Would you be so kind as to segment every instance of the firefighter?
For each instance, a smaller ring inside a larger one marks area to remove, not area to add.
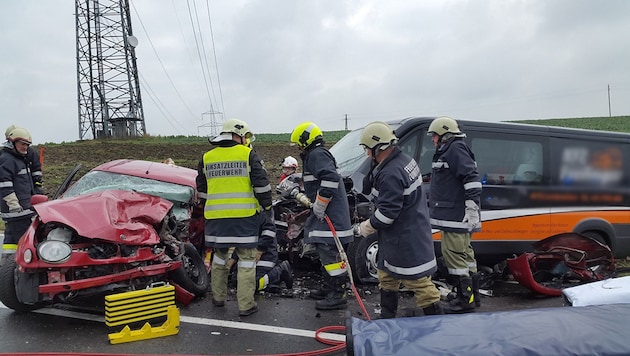
[[[287,156],[287,158],[286,156],[281,164],[282,169],[282,173],[279,180],[280,183],[286,178],[291,175],[297,172],[298,166],[298,160],[291,156]]]
[[[0,194],[2,198],[0,202],[0,214],[5,223],[4,238],[2,248],[2,259],[10,257],[16,252],[18,241],[30,226],[34,212],[30,201],[34,189],[28,156],[29,148],[32,143],[31,135],[26,129],[17,127],[9,132],[0,157]]]
[[[426,198],[422,188],[422,180],[419,166],[414,159],[401,151],[396,145],[398,140],[390,126],[383,122],[372,122],[364,128],[359,142],[364,148],[367,155],[372,161],[372,169],[367,182],[371,189],[374,197],[375,211],[368,219],[359,224],[359,234],[365,237],[377,233],[379,247],[377,272],[381,299],[381,318],[394,318],[397,312],[400,284],[414,292],[417,307],[423,310],[424,315],[432,315],[443,314],[439,291],[431,280],[431,276],[437,269],[437,262],[434,250]]]
[[[441,250],[449,275],[449,280],[456,290],[449,296],[450,302],[445,308],[445,313],[454,313],[473,312],[476,306],[480,306],[479,295],[479,276],[474,251],[471,245],[472,232],[481,230],[480,213],[480,199],[482,187],[474,154],[463,139],[467,136],[460,129],[458,123],[450,117],[438,117],[431,122],[428,131],[436,147],[432,163],[432,170],[430,194],[430,212],[432,228],[441,230]]]
[[[343,309],[347,307],[346,292],[346,284],[349,280],[346,267],[337,248],[330,228],[325,220],[325,215],[329,218],[344,249],[353,239],[353,232],[350,219],[350,212],[344,184],[341,177],[337,171],[336,160],[324,145],[323,133],[318,126],[311,122],[303,122],[295,127],[290,138],[291,143],[297,145],[301,152],[303,172],[302,174],[305,193],[312,203],[312,212],[306,220],[304,228],[304,242],[315,246],[322,266],[323,286],[310,294],[314,299],[318,299],[316,303],[316,309],[321,310]]]
[[[280,287],[279,283],[283,281],[288,289],[293,289],[293,283],[292,270],[289,261],[279,263],[278,254],[278,248],[276,236],[276,229],[273,217],[273,209],[269,214],[272,218],[263,220],[259,233],[266,238],[259,239],[259,244],[257,248],[256,265],[256,280],[257,282],[256,291],[263,291],[276,292]],[[234,251],[228,263],[230,266],[238,261],[238,257]],[[247,138],[245,145],[253,150],[251,139]]]
[[[34,187],[34,194],[44,194],[43,189],[43,179],[41,163],[39,155],[36,150],[29,146],[28,151],[26,156],[30,171]],[[14,125],[10,125],[5,132],[5,138],[8,140],[10,132],[18,127]]]
[[[211,283],[213,306],[224,307],[227,296],[229,248],[233,246],[238,257],[237,298],[240,316],[249,316],[259,310],[254,298],[256,287],[256,256],[263,253],[256,248],[262,243],[260,239],[270,240],[270,235],[259,235],[260,226],[271,218],[272,199],[271,188],[267,174],[258,155],[247,144],[247,139],[253,140],[253,135],[245,121],[231,118],[224,123],[221,133],[210,141],[215,147],[204,154],[198,166],[197,189],[205,202],[204,206],[205,228],[205,242],[207,247],[213,248],[214,254],[212,262]]]

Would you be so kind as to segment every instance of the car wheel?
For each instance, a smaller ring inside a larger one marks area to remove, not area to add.
[[[39,308],[37,306],[21,303],[18,298],[15,287],[15,272],[18,265],[12,256],[4,256],[0,269],[0,301],[9,308],[19,312],[28,312]]]
[[[183,263],[181,268],[170,272],[170,277],[172,280],[183,288],[197,296],[204,296],[208,290],[209,282],[209,276],[206,270],[204,262],[195,247],[189,243],[183,243],[184,253],[180,256]]]
[[[378,283],[377,270],[377,263],[378,247],[377,234],[372,234],[372,235],[355,240],[348,248],[347,255],[351,266],[354,279],[359,282],[366,284],[371,284]]]

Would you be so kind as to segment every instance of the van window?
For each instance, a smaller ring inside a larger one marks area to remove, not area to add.
[[[475,156],[479,173],[482,178],[482,184],[502,185],[511,184],[521,184],[534,185],[541,184],[545,175],[543,161],[543,143],[532,140],[528,140],[528,136],[511,136],[508,138],[504,135],[500,135],[500,138],[471,137],[471,148]]]
[[[599,187],[614,187],[623,185],[623,171],[630,163],[629,152],[623,152],[624,146],[616,143],[598,142],[582,140],[554,138],[551,144],[551,158],[553,170],[554,184]]]
[[[432,173],[431,165],[434,153],[435,153],[435,147],[430,137],[426,135],[426,130],[419,130],[405,136],[398,144],[400,150],[414,158],[418,164],[422,175],[425,176]]]

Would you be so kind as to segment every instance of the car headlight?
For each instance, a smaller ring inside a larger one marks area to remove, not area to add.
[[[43,242],[39,244],[37,248],[40,259],[48,263],[62,263],[66,261],[70,258],[72,251],[72,247],[68,244],[64,242],[55,240],[49,240]]]

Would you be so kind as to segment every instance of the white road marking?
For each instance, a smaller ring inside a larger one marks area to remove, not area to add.
[[[316,331],[282,327],[258,324],[211,319],[195,317],[180,316],[180,322],[200,325],[220,327],[264,332],[306,337],[315,338]],[[86,313],[50,308],[42,308],[32,312],[37,313],[70,318],[105,323],[105,317]],[[320,333],[319,336],[326,339],[345,342],[345,335],[332,333]],[[5,309],[10,309],[1,303],[0,308]]]

